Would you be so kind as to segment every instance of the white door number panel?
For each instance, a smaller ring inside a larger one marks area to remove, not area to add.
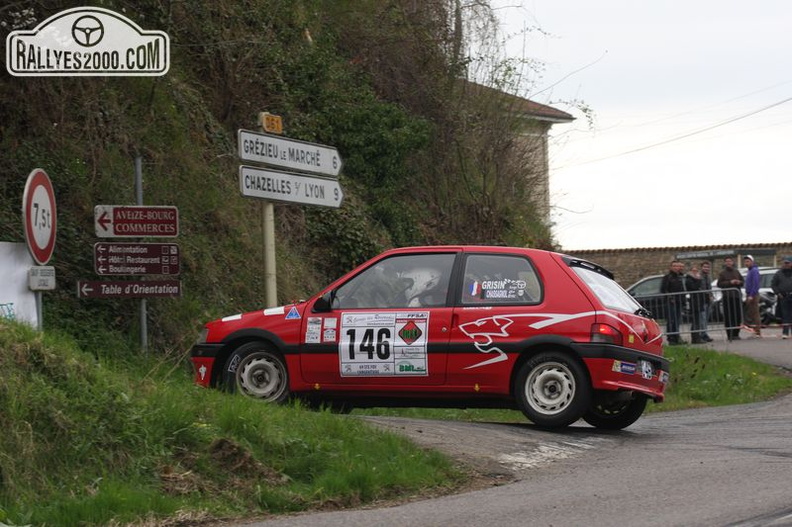
[[[429,311],[411,311],[409,312],[368,312],[342,313],[339,335],[339,359],[341,377],[370,376],[428,376],[427,348]]]

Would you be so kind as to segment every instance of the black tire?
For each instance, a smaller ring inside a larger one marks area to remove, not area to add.
[[[648,399],[645,395],[636,393],[631,397],[626,399],[604,398],[597,398],[583,416],[584,421],[597,428],[612,430],[620,430],[634,423],[643,413],[647,404]]]
[[[566,354],[559,352],[544,352],[533,357],[523,364],[517,374],[514,392],[520,409],[530,421],[542,428],[561,428],[569,425],[578,420],[591,404],[591,388],[587,373],[583,365],[577,360]]]
[[[226,390],[232,392],[238,392],[250,397],[268,402],[281,403],[285,402],[289,396],[289,377],[285,363],[279,353],[275,351],[273,347],[265,343],[256,341],[243,344],[231,353],[225,365],[223,373],[223,384]]]

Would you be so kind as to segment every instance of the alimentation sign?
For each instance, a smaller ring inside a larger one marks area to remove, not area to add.
[[[161,31],[146,31],[124,16],[107,9],[96,7],[77,7],[60,12],[43,21],[34,30],[17,30],[10,33],[6,40],[6,65],[10,74],[16,76],[161,76],[168,72],[170,51],[168,35]]]

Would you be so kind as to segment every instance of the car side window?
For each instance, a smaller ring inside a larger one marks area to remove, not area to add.
[[[430,254],[413,254],[399,255],[379,261],[337,288],[332,308],[343,309],[377,309],[439,307],[446,305],[451,274],[456,254],[452,253],[434,253]]]
[[[537,304],[541,302],[543,293],[541,282],[534,268],[529,260],[520,256],[484,254],[472,254],[467,256],[465,265],[461,299],[462,305],[496,305]]]

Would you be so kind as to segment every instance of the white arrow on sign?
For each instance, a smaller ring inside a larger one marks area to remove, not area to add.
[[[83,283],[81,289],[83,296],[88,296],[89,292],[93,292],[93,288],[87,283]]]
[[[244,196],[270,200],[321,206],[336,208],[340,207],[343,199],[343,192],[337,180],[287,173],[242,165],[239,170],[240,192]]]
[[[312,143],[256,132],[239,129],[238,134],[238,156],[244,161],[254,162],[297,171],[313,173],[334,177],[338,177],[342,166],[342,161],[336,147]]]

